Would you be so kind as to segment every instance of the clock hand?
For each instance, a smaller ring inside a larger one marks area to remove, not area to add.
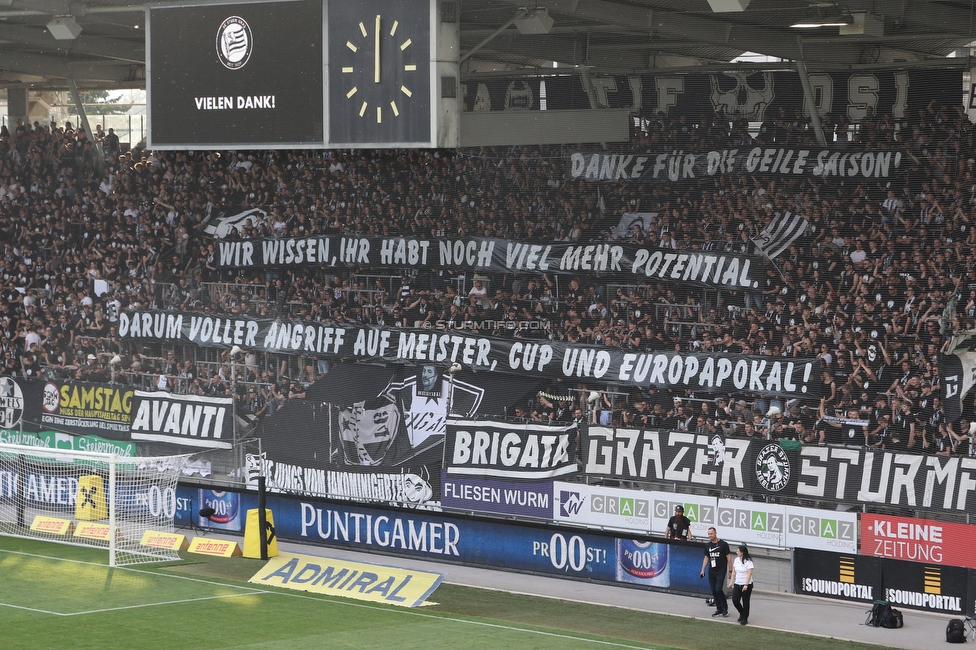
[[[380,39],[381,17],[380,15],[376,15],[375,20],[374,55],[374,83],[380,83]]]

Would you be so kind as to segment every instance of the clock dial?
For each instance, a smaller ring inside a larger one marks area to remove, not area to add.
[[[367,0],[363,2],[342,6],[331,2],[329,11],[330,73],[330,140],[337,143],[389,145],[400,143],[424,143],[430,141],[430,0]]]

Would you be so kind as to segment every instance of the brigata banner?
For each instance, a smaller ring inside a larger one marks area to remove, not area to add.
[[[578,428],[575,423],[557,426],[531,422],[521,423],[481,420],[448,420],[445,465],[448,476],[475,476],[514,479],[539,480],[573,475],[577,474],[577,448]]]
[[[903,155],[902,151],[878,150],[855,150],[767,147],[753,147],[716,150],[697,153],[678,151],[651,153],[608,153],[600,151],[577,151],[570,154],[568,165],[571,178],[597,182],[634,181],[674,183],[712,177],[751,175],[822,178],[888,179],[894,177],[911,158]]]
[[[872,514],[866,513],[861,515],[861,553],[865,555],[918,562],[960,567],[976,568],[976,548],[972,543],[976,530],[976,526],[931,520]]]
[[[188,395],[175,395],[165,392],[135,391],[130,435],[132,440],[167,443],[190,447],[231,449],[233,445],[232,398],[207,397]]]
[[[668,250],[613,243],[560,243],[536,244],[489,238],[450,239],[390,238],[322,235],[302,238],[259,238],[243,241],[219,241],[218,265],[223,268],[312,267],[336,267],[411,268],[422,269],[437,268],[500,273],[595,273],[612,274],[632,279],[653,279],[715,288],[746,289],[758,287],[764,276],[765,267],[761,259],[741,255],[691,250]]]
[[[819,359],[719,354],[684,353],[675,351],[633,352],[592,345],[483,336],[468,328],[448,331],[347,326],[305,321],[236,318],[200,313],[133,310],[120,314],[118,332],[123,341],[150,340],[227,349],[235,345],[280,354],[310,354],[325,358],[395,364],[429,364],[444,366],[457,362],[473,370],[518,374],[523,376],[545,378],[593,379],[643,387],[650,385],[706,393],[749,392],[816,399],[819,395]]]

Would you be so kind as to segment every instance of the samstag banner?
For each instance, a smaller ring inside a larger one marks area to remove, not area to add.
[[[75,435],[100,434],[116,440],[128,440],[134,390],[130,387],[115,385],[77,382],[47,381],[27,381],[17,379],[17,385],[23,397],[23,409],[24,429],[35,432],[50,429]]]
[[[472,476],[535,480],[569,476],[577,472],[576,442],[579,428],[574,424],[557,426],[533,423],[515,423],[478,420],[452,420],[447,422],[447,436],[445,462],[448,476]]]
[[[227,349],[234,345],[273,353],[310,355],[331,359],[412,365],[425,364],[441,367],[457,362],[472,370],[516,374],[535,378],[612,381],[627,385],[687,389],[700,393],[749,392],[816,399],[820,392],[819,359],[719,354],[684,353],[672,351],[636,352],[555,341],[545,342],[478,335],[475,330],[462,329],[447,331],[344,326],[314,322],[237,318],[185,312],[131,311],[120,314],[118,331],[121,340],[152,340]]]
[[[743,289],[756,288],[764,277],[764,265],[761,259],[741,255],[690,250],[665,250],[620,243],[562,243],[534,244],[490,238],[438,239],[331,236],[315,236],[302,238],[258,238],[245,241],[218,241],[218,265],[223,268],[238,268],[367,266],[377,268],[448,268],[457,270],[502,273],[602,273],[633,280],[646,279],[683,283],[714,288]]]
[[[205,397],[186,395],[175,395],[165,392],[135,391],[130,435],[132,440],[168,443],[184,446],[217,449],[231,449],[233,445],[232,398]]]

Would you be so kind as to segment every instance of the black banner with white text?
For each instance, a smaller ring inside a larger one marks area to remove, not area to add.
[[[666,183],[693,181],[704,178],[741,175],[825,178],[890,179],[905,169],[912,159],[899,151],[889,151],[761,147],[749,147],[699,152],[610,153],[594,151],[578,151],[571,154],[568,161],[570,178],[591,181],[607,182],[637,180],[645,182]]]
[[[336,235],[299,238],[260,238],[243,241],[218,241],[218,265],[223,268],[319,267],[324,268],[340,266],[384,268],[449,269],[501,273],[603,273],[635,279],[647,279],[734,290],[755,289],[764,277],[765,266],[761,258],[725,253],[640,247],[632,244],[602,243],[575,244],[569,243],[534,244],[492,238],[440,239],[361,237]]]
[[[540,378],[591,379],[644,387],[651,385],[707,393],[749,392],[816,399],[820,396],[819,359],[725,354],[698,354],[669,351],[641,352],[591,345],[478,335],[475,330],[460,329],[447,331],[349,326],[303,321],[232,318],[201,313],[149,311],[127,311],[119,315],[118,334],[122,341],[146,340],[227,349],[236,346],[275,353],[308,355],[322,358],[402,364],[461,364],[473,370],[521,374]]]
[[[540,423],[516,423],[481,420],[450,420],[447,425],[445,468],[449,476],[467,476],[535,480],[548,479],[571,476],[577,473],[576,443],[578,431],[576,425],[557,426]]]
[[[785,451],[774,441],[736,436],[713,437],[686,431],[644,430],[590,426],[583,434],[581,448],[585,475],[624,481],[664,481],[692,487],[736,491],[746,494],[758,493],[848,504],[930,510],[957,513],[976,513],[976,458],[965,456],[941,456],[834,445],[803,446],[799,451]]]

